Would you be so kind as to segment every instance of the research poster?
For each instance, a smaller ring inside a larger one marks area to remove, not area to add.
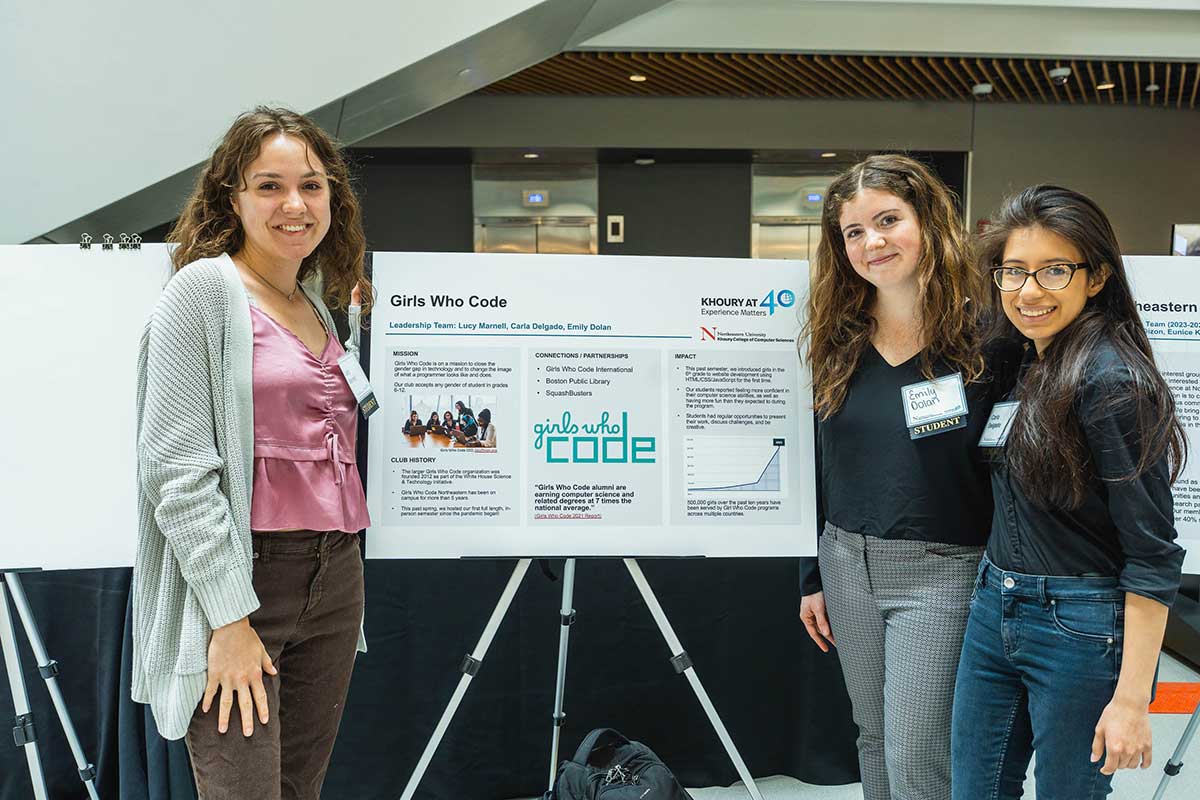
[[[1125,259],[1138,309],[1154,349],[1156,361],[1173,392],[1179,418],[1187,433],[1189,444],[1189,460],[1182,475],[1173,487],[1175,519],[1180,544],[1188,550],[1183,570],[1190,574],[1200,574],[1200,257],[1132,256]]]
[[[381,409],[370,418],[368,496],[373,523],[367,540],[369,557],[554,556],[795,556],[815,554],[816,526],[811,385],[795,349],[808,278],[805,262],[728,259],[482,254],[375,253],[372,267],[377,296],[371,324],[370,376]]]

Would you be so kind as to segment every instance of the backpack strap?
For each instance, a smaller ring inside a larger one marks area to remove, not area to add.
[[[591,752],[599,746],[602,739],[608,739],[612,741],[606,741],[603,746],[608,746],[628,744],[629,740],[616,730],[609,728],[598,728],[591,731],[580,744],[572,760],[573,762],[583,766],[587,765]]]

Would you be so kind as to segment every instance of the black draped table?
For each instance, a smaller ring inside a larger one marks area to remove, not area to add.
[[[794,559],[641,560],[643,568],[751,772],[756,776],[789,775],[814,784],[840,784],[858,780],[854,724],[836,656],[822,654],[809,640],[798,620],[797,566]],[[512,569],[513,561],[368,561],[366,627],[369,652],[359,656],[323,796],[334,800],[397,799],[457,683],[462,656],[472,649]],[[738,777],[685,679],[672,671],[666,646],[620,560],[579,560],[566,690],[563,753],[569,755],[589,728],[608,725],[652,746],[687,786],[727,785]],[[50,656],[63,665],[59,681],[86,753],[97,767],[101,798],[172,800],[194,797],[185,747],[159,738],[147,709],[130,701],[129,569],[64,571],[23,576],[23,582]],[[535,568],[531,570],[420,787],[419,799],[486,800],[538,795],[546,789],[559,629],[560,586]],[[87,797],[22,631],[17,632],[51,798]],[[24,754],[5,732],[0,742],[0,800],[32,797]],[[0,720],[12,720],[12,701],[5,685],[0,692]]]

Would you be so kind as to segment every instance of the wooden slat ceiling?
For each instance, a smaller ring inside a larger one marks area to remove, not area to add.
[[[1052,59],[754,53],[643,52],[565,52],[484,88],[479,93],[494,95],[561,95],[820,98],[968,101],[975,83],[990,83],[994,89],[984,102],[1143,105],[1196,110],[1200,85],[1200,62],[1056,60]],[[1072,73],[1065,85],[1055,85],[1047,73],[1056,67],[1071,67]],[[631,75],[646,76],[640,83],[630,79]],[[1097,88],[1107,82],[1114,85],[1109,89]]]

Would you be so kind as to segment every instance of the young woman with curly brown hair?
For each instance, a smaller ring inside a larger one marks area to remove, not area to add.
[[[979,342],[980,303],[986,298],[951,193],[926,167],[908,157],[878,154],[850,168],[830,185],[822,216],[822,234],[810,294],[804,342],[813,377],[819,476],[819,558],[803,561],[801,617],[812,639],[825,651],[836,642],[859,733],[858,746],[865,800],[948,800],[950,796],[949,730],[954,680],[973,582],[989,529],[992,506],[987,469],[976,446],[995,395]]]
[[[357,532],[369,524],[363,489],[354,462],[358,405],[337,362],[343,353],[327,306],[369,309],[371,294],[362,272],[365,247],[360,211],[339,146],[309,119],[284,109],[259,108],[238,117],[204,168],[170,237],[176,271],[148,321],[139,354],[138,426],[139,538],[133,588],[133,699],[150,704],[163,736],[186,739],[201,798],[318,798],[362,636],[363,582]]]

